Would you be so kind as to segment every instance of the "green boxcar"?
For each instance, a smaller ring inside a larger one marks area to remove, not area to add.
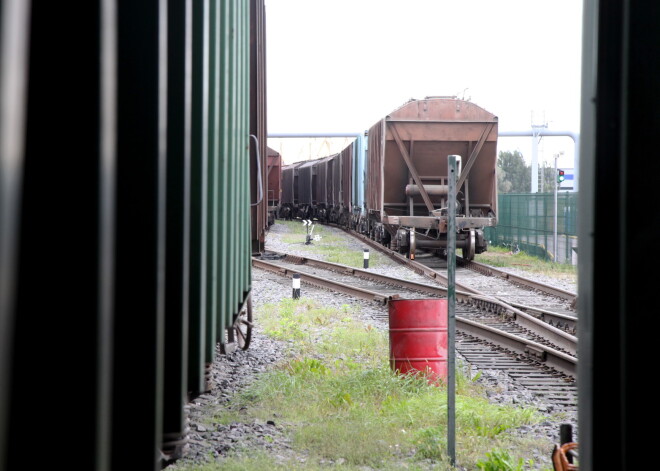
[[[0,388],[0,470],[25,469],[25,460],[35,460],[35,423],[49,423],[49,438],[39,441],[39,456],[65,458],[68,429],[84,430],[76,439],[75,468],[105,470],[125,468],[160,470],[166,460],[176,459],[186,449],[186,402],[212,387],[208,374],[219,348],[247,347],[234,329],[241,315],[247,316],[251,289],[253,241],[263,242],[264,228],[251,225],[251,214],[259,210],[258,169],[265,170],[265,125],[264,0],[102,0],[83,2],[72,10],[54,2],[0,1],[0,97],[4,106],[0,121]]]

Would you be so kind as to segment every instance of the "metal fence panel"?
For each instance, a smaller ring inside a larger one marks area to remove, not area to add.
[[[528,253],[549,260],[555,260],[561,263],[576,263],[577,255],[577,210],[578,192],[562,192],[557,195],[557,243],[555,248],[555,233],[554,226],[555,216],[554,193],[520,194],[502,194],[498,195],[499,214],[497,227],[489,227],[485,229],[485,235],[492,245],[518,247]]]

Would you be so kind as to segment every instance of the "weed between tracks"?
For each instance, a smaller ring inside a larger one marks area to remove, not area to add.
[[[361,250],[355,250],[355,245],[349,246],[345,235],[333,233],[330,229],[319,224],[314,226],[312,236],[318,235],[322,238],[317,241],[313,241],[311,246],[305,244],[306,238],[307,230],[299,221],[283,221],[279,220],[278,223],[287,227],[289,232],[282,236],[282,241],[286,243],[295,245],[298,248],[309,252],[313,258],[318,258],[319,254],[323,255],[323,260],[334,263],[338,263],[356,268],[362,268],[364,263],[364,254],[363,250],[369,247],[365,245]],[[370,258],[369,265],[372,269],[381,265],[383,260],[388,260],[383,255],[375,250],[370,250]],[[275,234],[269,234],[270,238]]]
[[[271,456],[265,453],[246,450],[207,468],[212,469],[325,469],[329,467],[340,469],[450,469],[446,456],[446,390],[442,387],[430,386],[424,379],[394,374],[389,367],[387,334],[355,320],[355,308],[345,304],[341,309],[320,306],[308,298],[267,305],[257,311],[258,321],[268,335],[291,341],[291,358],[232,400],[232,411],[221,410],[215,420],[219,423],[274,420],[281,424],[289,424],[295,455],[305,460]],[[544,419],[533,410],[492,405],[484,397],[484,390],[474,380],[459,373],[457,379],[456,417],[458,462],[467,469],[525,469],[484,467],[493,462],[492,456],[510,455],[499,450],[516,450],[515,460],[526,457],[524,443],[504,433],[509,429]]]
[[[529,255],[523,251],[513,254],[508,248],[489,245],[488,250],[481,254],[475,255],[475,261],[496,267],[510,267],[515,268],[532,273],[537,273],[556,278],[575,281],[577,276],[577,267],[569,264],[551,262]]]

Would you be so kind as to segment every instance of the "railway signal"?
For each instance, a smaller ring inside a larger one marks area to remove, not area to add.
[[[303,225],[307,227],[307,233],[306,240],[305,244],[307,245],[311,244],[312,238],[312,234],[314,225],[312,220],[304,220],[302,221]]]
[[[557,183],[562,183],[565,179],[565,171],[560,169],[559,168],[557,175]]]

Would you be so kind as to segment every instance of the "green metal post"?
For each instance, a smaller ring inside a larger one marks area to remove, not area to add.
[[[456,297],[455,284],[456,260],[455,256],[456,248],[456,231],[455,227],[456,205],[456,155],[448,155],[448,209],[447,242],[448,288],[448,343],[447,347],[448,357],[448,376],[447,403],[448,407],[447,448],[451,465],[454,466],[456,462],[455,439],[455,371],[455,301]]]

